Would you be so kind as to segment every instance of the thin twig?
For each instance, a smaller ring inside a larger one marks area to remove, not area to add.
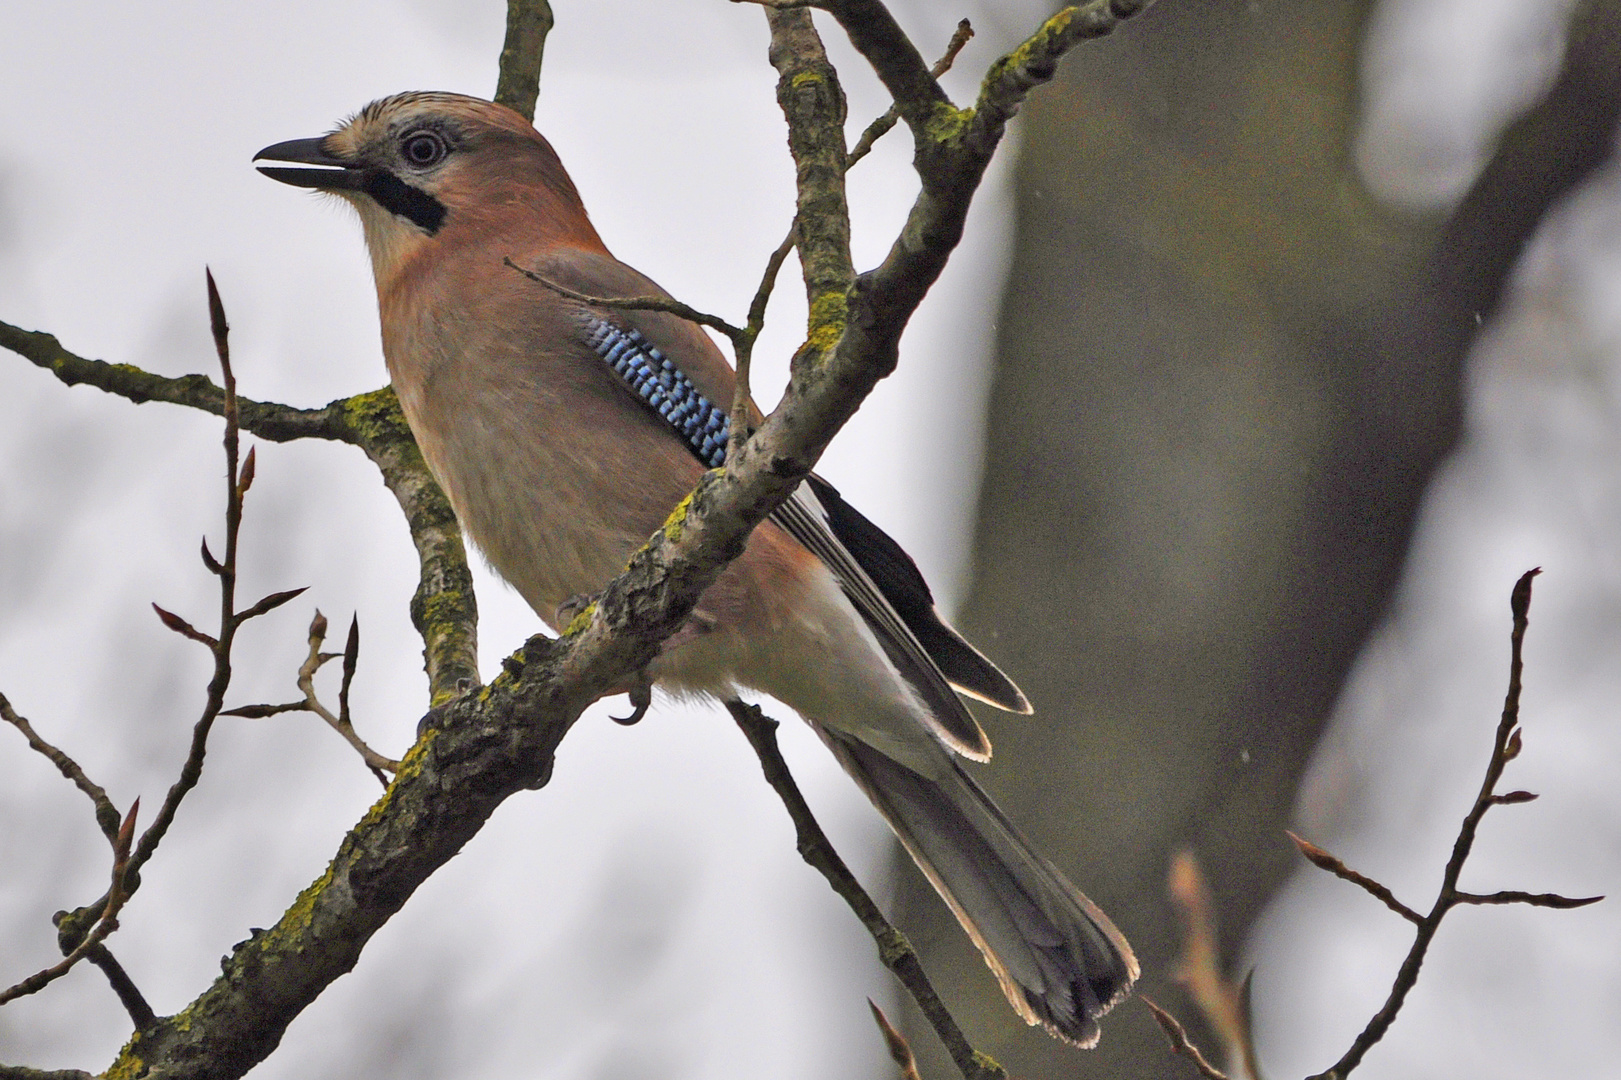
[[[130,847],[140,800],[136,799],[122,823],[116,838],[110,885],[96,923],[85,937],[56,964],[42,970],[0,992],[0,1005],[37,992],[65,974],[87,956],[110,934],[118,928],[117,917],[129,895],[126,883],[130,865]]]
[[[735,342],[747,332],[717,316],[700,311],[671,297],[652,295],[617,298],[604,297],[581,293],[546,278],[517,264],[509,257],[504,257],[503,263],[536,283],[565,297],[591,306],[622,310],[644,310],[668,313],[688,321],[713,328]]]
[[[322,718],[353,747],[385,788],[389,782],[383,772],[398,772],[399,762],[376,752],[358,736],[348,716],[348,690],[354,671],[354,659],[358,652],[358,619],[352,620],[348,643],[344,655],[344,675],[340,696],[340,713],[335,715],[319,702],[314,686],[314,676],[323,664],[336,655],[320,652],[328,626],[326,618],[317,610],[309,628],[307,657],[298,670],[297,685],[305,695],[304,708]]]
[[[762,277],[750,305],[743,336],[733,339],[735,364],[734,394],[729,416],[728,460],[735,460],[743,444],[753,432],[754,412],[752,405],[751,376],[752,350],[764,327],[766,311],[780,270],[797,239],[796,226],[791,226],[788,234],[768,258]]]
[[[130,1017],[136,1031],[145,1030],[156,1022],[157,1017],[134,982],[104,944],[97,944],[86,953],[87,961],[101,970]]]
[[[1392,891],[1381,883],[1350,868],[1337,857],[1291,831],[1285,830],[1286,834],[1307,860],[1320,868],[1362,888],[1383,903],[1391,910],[1416,925],[1421,924],[1424,917],[1395,897]]]
[[[848,155],[846,169],[852,167],[870,152],[877,140],[889,132],[898,122],[901,116],[899,105],[892,104],[887,111],[868,125]],[[930,76],[937,80],[950,70],[956,58],[974,34],[970,21],[964,17],[959,23],[951,38],[945,51],[930,70]]]
[[[1522,903],[1540,907],[1574,908],[1597,902],[1604,897],[1569,898],[1554,894],[1535,894],[1511,891],[1483,895],[1463,892],[1456,886],[1474,842],[1479,825],[1490,807],[1528,801],[1529,792],[1511,792],[1499,798],[1494,791],[1508,763],[1518,756],[1522,743],[1519,716],[1523,669],[1523,647],[1534,578],[1541,572],[1539,568],[1526,572],[1516,583],[1511,596],[1512,628],[1509,684],[1485,776],[1476,800],[1463,821],[1444,872],[1441,888],[1430,912],[1419,921],[1413,943],[1396,976],[1389,997],[1337,1063],[1309,1080],[1344,1080],[1388,1030],[1416,981],[1427,951],[1446,914],[1460,904]]]
[[[803,798],[778,747],[776,737],[777,722],[764,715],[758,707],[733,700],[725,704],[758,756],[766,779],[786,807],[796,829],[798,851],[807,863],[819,871],[856,914],[877,944],[881,961],[899,978],[927,1018],[966,1080],[1006,1080],[1007,1075],[1000,1065],[974,1049],[935,992],[912,946],[884,915],[835,850]]]
[[[200,778],[209,735],[231,681],[231,651],[236,633],[242,623],[234,606],[238,544],[244,496],[253,479],[252,471],[239,468],[240,425],[235,376],[231,366],[228,340],[229,328],[220,296],[210,271],[205,271],[211,331],[221,369],[224,396],[223,411],[225,426],[223,441],[227,465],[224,557],[216,565],[220,591],[218,636],[211,646],[215,664],[202,713],[193,728],[191,744],[177,781],[170,787],[151,825],[144,831],[131,859],[131,869],[136,873],[150,859],[169,828],[182,801]]]
[[[97,822],[110,844],[115,843],[121,817],[103,788],[91,781],[74,759],[63,751],[41,738],[26,719],[15,712],[11,704],[4,694],[0,692],[0,717],[18,729],[25,737],[32,748],[52,762],[65,777],[75,784],[92,802]]]
[[[1172,1051],[1189,1059],[1206,1080],[1230,1080],[1227,1076],[1208,1061],[1197,1046],[1191,1042],[1184,1027],[1174,1016],[1143,994],[1139,994],[1138,998],[1151,1012],[1170,1042]]]
[[[1583,897],[1569,897],[1552,893],[1540,893],[1536,894],[1514,890],[1505,890],[1489,894],[1478,894],[1459,891],[1454,894],[1454,901],[1459,904],[1484,905],[1521,904],[1559,909],[1573,909],[1588,906],[1606,898],[1602,895]]]

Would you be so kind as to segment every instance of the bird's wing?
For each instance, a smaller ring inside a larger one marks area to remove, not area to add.
[[[1007,711],[1028,715],[1033,711],[1023,692],[993,663],[941,618],[926,581],[909,555],[890,536],[843,499],[832,485],[814,473],[806,482],[821,507],[828,528],[869,577],[954,689]]]
[[[772,514],[770,519],[819,558],[875,634],[892,663],[925,702],[939,736],[957,751],[979,761],[989,757],[990,742],[951,688],[1013,712],[1030,713],[1030,705],[1012,681],[941,619],[926,583],[913,561],[893,539],[842,499],[835,487],[812,475]],[[732,370],[708,336],[692,324],[663,313],[580,308],[581,336],[633,396],[661,417],[700,462],[711,468],[723,465],[730,426],[727,413],[734,385]],[[575,253],[555,265],[557,283],[587,295],[614,297],[666,294],[652,281],[609,256],[584,258]]]

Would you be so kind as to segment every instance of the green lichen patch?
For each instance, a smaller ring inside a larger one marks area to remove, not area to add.
[[[136,1051],[142,1037],[140,1032],[134,1032],[113,1063],[103,1074],[104,1080],[138,1080],[148,1072],[146,1064]]]
[[[939,102],[934,105],[925,126],[925,135],[936,144],[951,144],[960,140],[974,114],[972,109],[959,109],[947,102]]]
[[[679,543],[684,533],[685,523],[693,501],[693,494],[689,493],[672,511],[661,527],[666,539],[673,543]]]
[[[345,421],[365,441],[380,439],[413,439],[392,386],[386,386],[377,390],[352,396],[340,402]]]
[[[573,637],[585,632],[592,623],[598,604],[594,601],[588,604],[573,617],[561,635],[564,638]]]

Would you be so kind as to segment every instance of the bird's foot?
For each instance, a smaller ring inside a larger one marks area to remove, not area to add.
[[[430,728],[440,727],[448,716],[451,708],[460,699],[478,688],[479,684],[476,679],[464,677],[456,682],[456,697],[431,708],[419,721],[416,731],[416,736],[419,740]]]

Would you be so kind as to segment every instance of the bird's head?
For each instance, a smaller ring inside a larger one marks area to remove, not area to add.
[[[448,237],[466,238],[493,231],[511,237],[595,247],[601,246],[572,183],[549,144],[524,118],[506,107],[468,96],[436,92],[410,92],[375,101],[324,137],[281,142],[261,150],[254,159],[309,167],[259,166],[259,171],[275,180],[341,196],[358,210],[380,282],[417,252]]]

